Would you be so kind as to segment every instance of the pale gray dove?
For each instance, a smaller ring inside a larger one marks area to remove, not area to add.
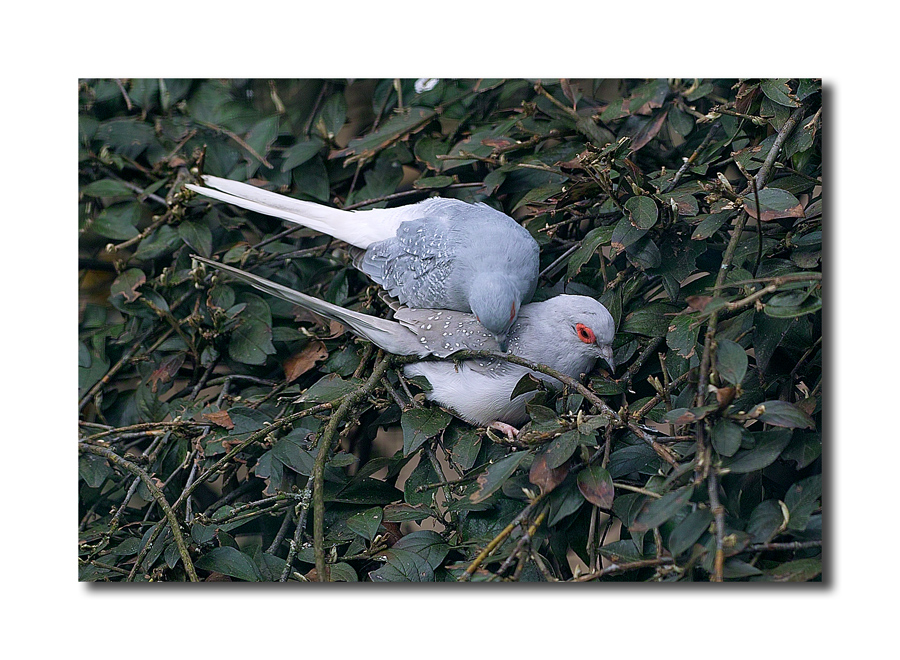
[[[359,335],[392,354],[446,357],[460,350],[498,351],[498,342],[472,314],[450,310],[400,308],[395,313],[395,322],[346,309],[296,291],[239,269],[194,255],[197,260],[229,273],[262,291],[347,325]],[[576,379],[592,370],[598,358],[603,358],[614,369],[612,347],[614,332],[614,319],[603,305],[590,297],[562,294],[545,301],[523,305],[517,319],[508,332],[509,352],[526,360],[545,365]],[[403,372],[408,376],[424,376],[432,387],[427,397],[473,424],[486,426],[496,422],[518,426],[529,418],[524,404],[534,396],[534,390],[510,400],[513,389],[527,372],[558,389],[562,385],[555,379],[497,357],[454,362],[424,361],[406,365]]]
[[[250,210],[289,221],[332,236],[362,250],[354,261],[355,265],[402,303],[412,308],[445,309],[472,313],[498,340],[501,350],[506,350],[508,333],[522,306],[533,298],[539,272],[539,247],[529,232],[505,214],[482,203],[472,204],[454,199],[430,198],[418,203],[395,208],[346,211],[281,195],[248,184],[206,175],[202,179],[210,188],[189,184],[187,188],[203,195]]]

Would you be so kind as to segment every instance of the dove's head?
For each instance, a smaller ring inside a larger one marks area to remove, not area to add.
[[[527,307],[530,322],[546,328],[547,335],[546,344],[549,350],[559,355],[558,359],[563,363],[568,359],[576,360],[580,357],[590,358],[591,362],[598,358],[603,358],[609,366],[611,373],[615,368],[612,346],[615,332],[615,323],[609,311],[600,303],[594,299],[586,296],[563,294]],[[539,306],[539,316],[530,310]]]
[[[507,337],[510,328],[517,319],[522,303],[523,293],[509,277],[496,273],[485,273],[476,277],[472,283],[469,298],[470,309],[481,325],[495,336],[502,352],[506,352],[508,342]]]

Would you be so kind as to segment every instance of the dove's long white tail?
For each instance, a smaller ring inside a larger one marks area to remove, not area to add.
[[[275,193],[244,183],[204,174],[203,179],[210,189],[187,183],[186,187],[200,194],[250,210],[289,221],[332,236],[355,246],[366,249],[372,243],[395,236],[399,224],[408,218],[408,212],[403,209],[377,209],[362,211],[345,211]]]
[[[391,353],[399,355],[427,355],[428,351],[416,338],[414,334],[397,322],[382,319],[350,310],[307,295],[253,274],[197,255],[192,255],[193,259],[229,273],[263,292],[295,304],[328,318],[336,320],[350,327],[359,335]]]

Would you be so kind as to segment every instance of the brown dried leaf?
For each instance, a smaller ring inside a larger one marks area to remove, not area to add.
[[[702,312],[706,306],[713,298],[712,296],[700,295],[693,295],[685,298],[685,301],[691,309]]]
[[[234,425],[227,411],[223,410],[217,412],[203,413],[201,416],[214,424],[227,429],[233,429]]]
[[[601,509],[611,509],[614,499],[614,484],[608,471],[600,466],[591,466],[580,472],[577,481],[578,488],[585,499]]]
[[[134,302],[142,295],[137,291],[146,281],[146,275],[139,269],[133,268],[125,271],[117,277],[110,287],[110,298],[118,295],[122,295],[126,302]]]
[[[812,415],[814,413],[817,403],[817,399],[814,397],[809,397],[798,401],[794,404],[808,415]]]
[[[643,126],[641,130],[635,135],[631,147],[631,151],[635,152],[640,149],[648,143],[658,134],[662,127],[669,111],[667,110],[660,113],[653,119]]]
[[[529,481],[540,488],[542,493],[548,493],[565,480],[566,476],[568,475],[571,463],[571,458],[558,467],[552,469],[548,467],[547,454],[543,453],[533,463],[529,472]]]
[[[759,91],[758,84],[755,83],[750,85],[746,83],[742,83],[736,94],[735,111],[746,114],[747,113],[754,98]]]
[[[334,320],[329,320],[329,335],[325,338],[335,338],[343,334],[346,330],[345,326],[339,322]]]
[[[504,137],[499,137],[495,138],[485,138],[481,140],[481,144],[487,146],[495,148],[503,148],[511,146],[517,143],[516,141],[510,138]]]
[[[229,582],[233,581],[232,578],[222,573],[216,572],[211,572],[209,576],[205,578],[205,582]]]
[[[177,373],[185,361],[185,353],[179,353],[163,359],[158,368],[148,377],[147,381],[151,387],[151,391],[155,393],[159,382],[165,383],[170,381]]]
[[[283,367],[287,382],[291,382],[310,370],[314,367],[316,363],[328,357],[328,352],[323,342],[317,340],[310,343],[299,352],[285,360]]]
[[[724,387],[716,389],[716,397],[719,409],[723,409],[731,403],[735,397],[736,392],[734,387]]]

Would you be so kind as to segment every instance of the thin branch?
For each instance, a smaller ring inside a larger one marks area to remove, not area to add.
[[[110,450],[102,447],[79,442],[79,451],[89,453],[103,457],[118,467],[126,470],[141,479],[163,511],[170,528],[190,581],[195,582],[199,581],[179,526],[177,518],[162,492],[147,472],[131,462],[119,456]],[[132,572],[137,570],[138,564],[136,562]]]
[[[790,116],[779,131],[762,166],[758,171],[755,178],[755,189],[759,190],[765,187],[771,177],[773,168],[778,154],[782,146],[787,138],[797,125],[803,116],[806,106],[802,103]],[[751,189],[749,186],[740,194],[744,195],[749,193]]]

